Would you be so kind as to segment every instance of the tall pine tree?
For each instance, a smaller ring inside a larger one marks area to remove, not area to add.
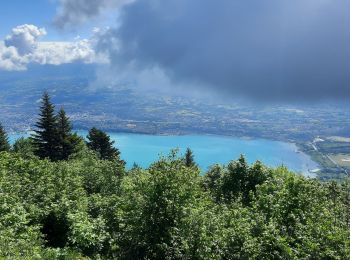
[[[51,102],[49,94],[45,91],[42,98],[39,116],[38,122],[35,125],[36,129],[32,137],[33,142],[35,149],[35,155],[41,158],[48,158],[53,161],[59,160],[58,151],[58,142],[57,119],[55,115],[54,106]]]
[[[67,160],[71,154],[75,151],[75,147],[77,144],[78,140],[75,135],[72,134],[72,125],[63,108],[61,108],[57,116],[57,128],[58,146],[58,150],[57,152],[58,158],[56,159],[61,160]]]
[[[11,148],[9,143],[7,134],[4,129],[2,125],[0,123],[0,152],[5,151],[10,151]]]
[[[119,159],[119,155],[120,153],[118,149],[114,147],[113,148],[114,141],[111,141],[109,136],[104,132],[96,128],[92,128],[89,132],[87,138],[89,140],[87,143],[88,147],[98,153],[101,159],[110,160],[115,159]]]
[[[194,157],[192,150],[189,148],[187,148],[184,159],[185,163],[185,164],[187,167],[191,167],[195,166]]]

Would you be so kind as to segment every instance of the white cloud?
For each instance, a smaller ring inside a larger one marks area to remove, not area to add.
[[[8,47],[5,46],[4,42],[0,42],[0,70],[9,70],[7,71],[16,70],[23,70],[27,69],[21,57],[18,53],[16,48],[12,46]]]
[[[57,65],[65,63],[81,62],[86,63],[104,62],[104,60],[96,55],[94,50],[90,41],[86,39],[72,42],[41,42],[38,44],[37,51],[32,55],[31,59],[35,62],[41,64],[50,64]]]
[[[94,43],[94,38],[88,39],[75,39],[74,41],[66,42],[57,42],[39,41],[39,37],[46,35],[46,30],[43,28],[39,28],[34,25],[25,24],[18,26],[12,30],[12,33],[6,37],[4,41],[0,41],[0,70],[25,70],[28,64],[35,63],[45,65],[45,64],[56,65],[78,62],[87,63],[106,63],[108,60],[101,55],[96,54],[93,47]]]
[[[6,37],[4,42],[7,47],[11,47],[11,46],[15,47],[20,55],[24,55],[30,53],[32,53],[35,49],[37,45],[37,41],[39,37],[46,35],[46,30],[43,28],[39,28],[33,25],[25,24],[16,27],[12,29],[12,33]]]

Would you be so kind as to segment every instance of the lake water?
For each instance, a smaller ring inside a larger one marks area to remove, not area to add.
[[[121,152],[121,156],[127,163],[128,168],[132,166],[134,162],[143,167],[147,167],[161,155],[166,155],[174,148],[179,148],[180,155],[184,153],[187,147],[191,148],[194,152],[195,160],[203,170],[216,163],[225,164],[232,160],[238,159],[240,154],[244,154],[250,163],[259,160],[265,164],[272,167],[283,165],[294,171],[302,173],[309,176],[315,176],[308,171],[319,167],[309,156],[301,152],[297,152],[297,145],[290,143],[259,139],[245,139],[230,137],[202,135],[170,136],[161,136],[137,134],[119,133],[109,133],[116,146]],[[9,136],[11,142],[23,135],[19,134],[14,134]],[[78,134],[85,137],[88,131],[78,131]]]

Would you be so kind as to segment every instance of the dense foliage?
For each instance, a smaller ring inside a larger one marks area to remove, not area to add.
[[[148,259],[350,259],[350,183],[323,183],[291,173],[285,168],[270,169],[258,162],[250,166],[243,157],[226,165],[214,165],[206,174],[201,175],[197,166],[188,167],[185,160],[174,152],[167,157],[161,158],[147,169],[136,167],[127,171],[119,160],[101,160],[98,155],[84,146],[68,160],[55,162],[40,159],[23,151],[29,151],[30,141],[23,140],[17,141],[16,152],[0,152],[0,256],[13,259],[21,258],[42,259],[75,259],[85,257],[93,258]]]

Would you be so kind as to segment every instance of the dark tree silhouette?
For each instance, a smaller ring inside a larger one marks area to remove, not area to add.
[[[62,107],[58,113],[57,118],[58,150],[58,159],[61,160],[67,160],[72,153],[74,153],[76,146],[79,141],[79,137],[75,136],[77,135],[72,134],[72,125],[63,108]]]
[[[32,136],[33,143],[35,148],[35,154],[41,158],[48,158],[53,161],[58,160],[58,142],[57,123],[57,119],[54,112],[54,106],[51,102],[49,94],[46,92],[44,92],[40,109],[39,117],[38,121],[35,126],[37,128]]]
[[[195,166],[194,157],[192,150],[189,148],[187,148],[184,159],[185,163],[185,164],[187,167],[191,167]]]
[[[110,160],[115,159],[119,159],[120,152],[117,148],[113,147],[114,141],[110,141],[110,136],[108,135],[104,132],[96,128],[92,128],[89,132],[87,138],[89,140],[87,143],[88,147],[93,150],[97,152],[101,159]]]
[[[0,123],[0,152],[3,151],[10,151],[11,147],[9,143],[7,134],[4,129],[2,125]]]

